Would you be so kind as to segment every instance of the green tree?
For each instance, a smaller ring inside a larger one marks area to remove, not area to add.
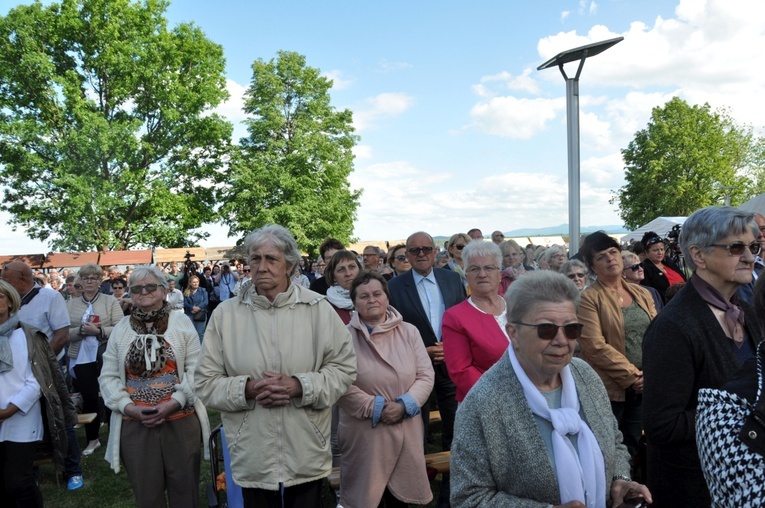
[[[198,27],[182,23],[169,31],[164,14],[169,3],[164,0],[64,0],[44,7],[40,2],[12,9],[6,17],[0,17],[0,173],[6,186],[1,209],[10,212],[12,227],[24,226],[31,237],[45,241],[60,250],[126,249],[134,246],[169,247],[188,245],[207,235],[188,232],[214,218],[214,186],[209,184],[217,175],[230,144],[232,125],[210,111],[226,97],[223,48],[207,39]]]
[[[332,236],[346,242],[350,241],[360,192],[350,190],[348,178],[353,169],[352,149],[357,141],[352,124],[352,114],[349,110],[337,111],[330,103],[331,80],[321,76],[319,69],[306,66],[306,57],[294,52],[279,51],[277,58],[268,62],[258,59],[252,64],[253,76],[245,98],[246,125],[249,135],[240,141],[240,149],[232,161],[227,186],[223,193],[221,214],[231,236],[241,236],[268,223],[278,223],[290,229],[302,249],[314,255],[324,238]]]
[[[636,228],[659,216],[685,216],[702,207],[723,204],[727,194],[733,206],[741,203],[747,196],[750,184],[746,174],[753,144],[751,131],[736,125],[726,112],[713,112],[709,105],[691,106],[676,96],[663,106],[654,108],[647,127],[637,132],[622,154],[626,167],[626,185],[617,191],[611,203],[619,202],[621,217],[628,228]]]

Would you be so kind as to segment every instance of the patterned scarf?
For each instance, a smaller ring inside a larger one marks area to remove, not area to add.
[[[13,360],[11,347],[9,343],[10,336],[19,325],[19,319],[17,314],[12,314],[4,323],[0,324],[0,373],[11,371],[13,368]]]
[[[164,301],[162,307],[155,310],[147,311],[134,307],[130,317],[131,328],[136,332],[137,336],[129,347],[126,359],[126,369],[134,376],[148,377],[158,373],[164,369],[166,364],[166,352],[165,341],[162,335],[167,331],[171,307]],[[153,323],[151,330],[147,327],[146,323]]]

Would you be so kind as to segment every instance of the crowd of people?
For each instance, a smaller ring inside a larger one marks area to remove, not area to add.
[[[425,460],[432,410],[440,412],[440,451],[450,452],[450,472],[443,473],[435,501],[438,507],[506,506],[605,507],[638,500],[657,506],[738,506],[741,499],[724,498],[704,474],[719,465],[700,460],[697,446],[696,412],[700,389],[727,389],[734,380],[755,403],[760,389],[753,365],[764,333],[765,283],[759,280],[765,236],[765,216],[727,207],[709,207],[691,214],[674,240],[652,232],[628,246],[601,231],[586,236],[574,257],[561,245],[523,246],[496,230],[486,238],[478,228],[452,235],[441,247],[423,230],[386,249],[369,244],[358,254],[331,237],[322,242],[317,260],[303,256],[290,230],[274,224],[256,230],[245,239],[246,259],[205,264],[194,262],[103,268],[94,264],[40,274],[19,260],[4,265],[0,278],[0,496],[15,506],[43,506],[32,461],[44,436],[70,491],[85,485],[80,461],[100,450],[99,427],[110,426],[104,457],[117,473],[124,466],[138,507],[198,507],[201,466],[210,432],[207,409],[219,410],[228,445],[231,472],[247,507],[321,507],[328,474],[339,467],[339,489],[330,492],[343,508],[424,505],[433,501]],[[74,399],[82,399],[81,411],[98,415],[86,426],[84,447],[77,441]]]

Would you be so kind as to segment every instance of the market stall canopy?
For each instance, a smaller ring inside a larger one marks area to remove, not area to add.
[[[80,267],[89,263],[94,263],[98,264],[99,260],[99,252],[76,252],[74,253],[50,253],[48,254],[42,267],[45,268],[71,268]],[[34,265],[31,265],[34,269]]]
[[[15,261],[21,261],[27,264],[34,269],[42,268],[45,261],[45,254],[27,254],[25,255],[8,255],[0,256],[0,266],[4,266],[8,263]]]
[[[152,263],[153,251],[149,249],[145,250],[110,251],[100,253],[99,264],[102,266],[106,267],[114,265],[137,265],[150,264]]]
[[[657,218],[635,230],[625,235],[621,239],[622,243],[628,243],[631,239],[635,239],[635,241],[640,241],[646,232],[653,231],[664,239],[674,226],[683,224],[687,217],[657,217]]]
[[[751,213],[759,212],[757,213],[765,214],[765,192],[751,199],[740,205],[738,208],[742,210]]]

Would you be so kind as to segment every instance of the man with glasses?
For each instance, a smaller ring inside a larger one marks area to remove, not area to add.
[[[441,325],[444,312],[451,307],[463,301],[466,295],[459,275],[453,271],[433,267],[436,254],[435,244],[431,236],[424,232],[418,232],[411,235],[406,242],[406,255],[411,265],[412,269],[393,278],[389,284],[390,304],[399,311],[405,321],[415,326],[419,331],[433,364],[435,375],[434,389],[442,421],[442,429],[441,442],[443,451],[450,450],[453,436],[454,422],[457,406],[455,398],[456,388],[450,378],[445,364],[441,339]],[[445,473],[442,483],[437,505],[439,507],[449,506],[449,478]],[[430,402],[422,406],[422,415],[427,433],[429,421]]]
[[[1,278],[15,288],[21,297],[21,306],[18,312],[19,320],[40,330],[45,334],[56,357],[59,362],[62,378],[67,381],[67,372],[68,360],[65,349],[69,339],[69,328],[71,323],[65,300],[59,292],[48,288],[41,287],[34,282],[32,270],[28,265],[20,261],[12,261],[3,268]],[[82,469],[80,465],[81,454],[75,431],[73,426],[66,426],[68,445],[67,454],[65,458],[65,473],[68,490],[77,490],[83,486]],[[71,381],[66,383],[71,386]]]

